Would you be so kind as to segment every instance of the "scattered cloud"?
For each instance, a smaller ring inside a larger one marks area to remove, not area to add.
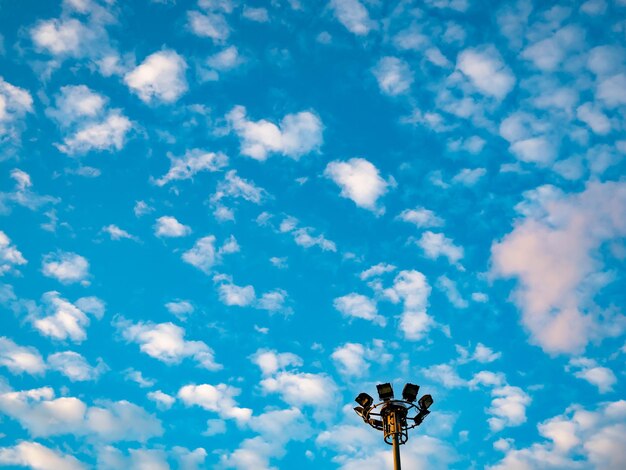
[[[199,406],[203,409],[217,413],[221,417],[227,419],[234,419],[242,424],[246,422],[252,417],[252,409],[238,407],[235,398],[240,394],[240,390],[234,387],[224,384],[213,385],[207,384],[196,385],[192,384],[183,386],[178,392],[177,397],[187,406]]]
[[[372,70],[382,93],[391,96],[399,95],[408,91],[413,83],[413,75],[408,63],[396,57],[387,56],[380,59]]]
[[[333,161],[328,164],[324,172],[325,176],[337,184],[341,189],[341,196],[352,200],[358,206],[380,214],[384,213],[384,208],[378,205],[377,201],[381,197],[388,191],[389,183],[384,180],[380,175],[379,170],[370,162],[362,158],[352,158],[347,161]]]
[[[32,375],[41,374],[45,371],[46,367],[44,360],[38,350],[33,347],[20,346],[7,337],[2,336],[0,339],[0,365],[6,367],[12,374],[20,374],[24,372]]]
[[[305,155],[319,149],[323,142],[323,126],[319,117],[311,111],[304,111],[294,114],[287,114],[278,125],[265,119],[254,121],[247,119],[246,108],[242,106],[236,106],[225,116],[228,122],[241,141],[240,153],[260,161],[266,160],[271,154],[276,153],[282,154],[296,160]]]
[[[574,371],[574,376],[578,378],[586,381],[598,388],[599,393],[604,394],[612,391],[614,386],[617,382],[617,378],[611,369],[599,365],[595,360],[583,357],[571,359],[566,369]]]
[[[351,293],[334,299],[333,304],[336,310],[346,317],[351,318],[360,318],[374,323],[381,326],[386,326],[386,319],[382,316],[378,314],[376,304],[372,299],[363,295],[355,293]]]
[[[216,172],[228,165],[228,157],[222,153],[207,152],[199,149],[194,149],[186,152],[184,156],[180,157],[169,155],[170,163],[170,168],[164,176],[154,181],[159,186],[164,186],[173,181],[187,180],[193,178],[197,173],[205,171],[212,172]]]
[[[163,50],[149,55],[141,64],[124,76],[124,81],[131,91],[137,94],[141,100],[148,104],[161,103],[172,103],[178,100],[188,89],[185,73],[187,65],[183,57],[172,50]]]
[[[157,219],[154,226],[155,234],[158,237],[177,238],[186,236],[191,233],[191,228],[188,226],[181,223],[173,216],[162,216]]]
[[[425,231],[416,243],[423,251],[426,257],[432,259],[436,259],[443,256],[452,264],[458,266],[458,262],[463,258],[464,254],[463,248],[455,245],[453,241],[441,233],[435,233],[431,231]]]
[[[509,68],[503,61],[498,51],[492,46],[486,46],[479,48],[472,48],[466,49],[459,54],[457,61],[457,68],[465,75],[479,92],[485,95],[493,97],[497,99],[502,99],[510,93],[514,86],[516,81],[515,77]]]
[[[367,8],[358,0],[331,0],[330,5],[337,20],[350,32],[358,36],[363,36],[368,34],[371,30],[376,28],[376,23],[371,20]]]
[[[161,323],[141,322],[134,323],[119,316],[115,321],[114,325],[120,335],[125,341],[138,344],[142,352],[156,359],[169,365],[178,364],[185,358],[189,358],[197,362],[199,367],[211,370],[218,370],[223,367],[215,362],[213,350],[203,341],[189,341],[185,339],[186,332],[183,328],[170,322]]]
[[[67,396],[56,398],[52,388],[44,387],[36,389],[15,392],[9,391],[0,393],[0,411],[19,422],[33,437],[43,437],[72,434],[76,436],[85,436],[92,440],[103,442],[132,441],[144,442],[149,439],[163,434],[161,423],[154,415],[148,413],[142,408],[127,401],[102,401],[96,406],[89,406],[78,398]]]
[[[612,279],[604,273],[602,258],[597,255],[600,245],[626,235],[626,225],[621,216],[626,210],[626,185],[620,182],[590,182],[583,192],[567,195],[553,187],[545,186],[525,193],[525,200],[516,207],[522,215],[516,222],[512,231],[492,246],[492,274],[499,277],[516,278],[518,282],[513,292],[513,299],[522,312],[522,323],[529,332],[533,342],[552,354],[582,352],[589,341],[619,334],[625,326],[622,314],[600,310],[593,302],[594,295]]]
[[[42,263],[42,271],[45,276],[51,277],[56,279],[63,284],[70,284],[78,282],[85,283],[89,275],[89,263],[87,259],[75,253],[60,251],[44,255]]]

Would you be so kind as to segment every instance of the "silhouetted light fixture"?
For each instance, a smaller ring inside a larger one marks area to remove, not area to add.
[[[394,398],[394,394],[393,389],[390,383],[384,383],[376,386],[377,388],[378,394],[380,399],[384,401],[387,401]]]
[[[429,394],[428,394],[421,397],[418,403],[420,410],[428,410],[433,403],[434,401],[431,395]]]
[[[373,403],[373,399],[369,394],[365,393],[360,393],[355,399],[356,402],[364,408],[370,408]]]
[[[401,470],[400,453],[399,446],[408,442],[408,431],[420,425],[430,412],[428,408],[434,403],[432,396],[427,394],[421,397],[416,405],[415,403],[420,386],[408,382],[404,387],[402,394],[403,400],[394,399],[393,387],[389,382],[377,385],[378,394],[381,401],[373,405],[373,398],[366,393],[360,393],[355,400],[360,406],[354,408],[355,412],[369,425],[375,429],[383,431],[384,439],[386,443],[393,446],[394,464],[394,470]],[[411,417],[407,416],[412,412],[416,412],[415,416]]]
[[[409,383],[407,383],[404,388],[402,393],[403,399],[407,401],[412,403],[416,400],[419,389],[419,387],[420,386]]]

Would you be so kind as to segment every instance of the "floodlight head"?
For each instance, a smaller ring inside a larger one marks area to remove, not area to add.
[[[407,401],[412,403],[416,400],[419,389],[419,385],[411,384],[412,383],[407,383],[404,388],[402,393],[403,399]]]
[[[354,411],[362,418],[363,418],[364,408],[359,406],[358,407],[354,407]]]
[[[379,396],[380,400],[387,401],[394,398],[394,394],[393,389],[390,383],[382,383],[384,384],[379,384],[377,385],[377,389]]]
[[[416,425],[420,425],[423,421],[426,416],[430,413],[428,410],[424,410],[423,408],[414,418],[414,421]]]
[[[424,411],[428,410],[433,403],[433,399],[431,395],[427,394],[427,395],[422,396],[418,402],[418,406],[420,410],[424,410]]]
[[[381,429],[383,428],[383,424],[382,420],[372,419],[370,419],[369,422],[370,425],[375,428],[380,430]]]
[[[370,408],[373,403],[373,399],[369,394],[362,392],[355,399],[355,401],[365,409],[366,409]]]

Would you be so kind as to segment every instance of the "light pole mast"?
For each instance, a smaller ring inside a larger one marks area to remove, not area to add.
[[[418,385],[407,383],[403,389],[402,400],[394,399],[394,393],[390,382],[377,385],[378,394],[381,401],[375,405],[373,398],[366,393],[360,393],[355,400],[360,406],[354,408],[355,412],[369,425],[375,429],[383,432],[384,441],[393,447],[394,470],[401,470],[400,446],[408,441],[408,431],[420,425],[429,413],[428,409],[433,403],[432,395],[425,395],[420,398],[416,406],[415,402],[419,389]],[[415,416],[408,418],[409,412],[416,412]]]

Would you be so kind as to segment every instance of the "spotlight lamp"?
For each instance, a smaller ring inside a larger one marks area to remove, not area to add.
[[[387,401],[394,398],[394,394],[393,389],[390,383],[384,383],[376,386],[380,400]]]
[[[409,402],[411,403],[415,401],[419,390],[419,386],[414,384],[408,383],[407,383],[404,388],[402,394],[404,400]]]
[[[430,413],[429,409],[434,402],[432,396],[428,394],[423,396],[415,404],[420,386],[410,383],[406,384],[402,392],[402,399],[394,399],[393,386],[389,383],[384,383],[376,386],[380,401],[375,404],[373,398],[366,393],[360,393],[355,400],[360,406],[354,408],[355,412],[369,425],[376,430],[383,431],[383,438],[386,443],[393,446],[394,464],[394,470],[401,470],[400,453],[399,446],[408,442],[408,431],[422,424],[423,420]]]

